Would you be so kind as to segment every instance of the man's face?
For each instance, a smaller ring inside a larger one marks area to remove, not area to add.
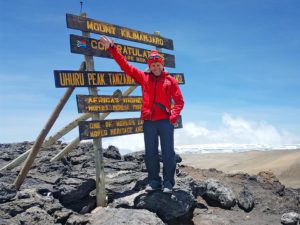
[[[151,63],[150,68],[151,72],[156,76],[160,76],[162,72],[164,67],[163,66],[162,64],[158,62],[153,62],[155,63]]]

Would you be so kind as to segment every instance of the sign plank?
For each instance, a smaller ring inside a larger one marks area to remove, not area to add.
[[[103,71],[81,71],[59,70],[54,70],[55,86],[60,88],[65,87],[87,87],[110,86],[135,86],[139,84],[134,81],[131,77],[127,75],[123,72]],[[177,80],[178,84],[185,84],[184,73],[171,73],[169,74]]]
[[[70,37],[70,47],[72,53],[82,54],[90,56],[95,56],[107,58],[112,58],[109,52],[105,50],[104,46],[101,44],[99,40],[71,34]],[[131,46],[124,45],[115,43],[116,46],[125,58],[129,61],[147,64],[147,60],[150,50],[148,50]],[[175,68],[175,56],[170,54],[164,53],[160,53],[164,58],[165,62],[165,66],[168,67]]]
[[[125,96],[117,97],[109,95],[76,95],[78,111],[80,113],[88,113],[111,112],[129,112],[140,111],[142,106],[142,97],[138,96]]]
[[[127,118],[125,119],[104,120],[96,121],[81,121],[79,122],[79,126],[80,140],[91,139],[116,136],[127,135],[131,134],[142,133],[143,131],[143,121],[139,118]],[[178,122],[174,127],[175,129],[184,127],[182,125],[182,120],[181,115],[178,120]]]
[[[97,20],[70,14],[66,14],[67,27],[70,28],[98,34],[101,34],[118,38],[147,44],[161,48],[164,48],[172,50],[174,49],[172,40],[164,37],[151,34],[116,25],[111,24]]]

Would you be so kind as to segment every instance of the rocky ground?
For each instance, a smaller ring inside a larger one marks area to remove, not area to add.
[[[107,208],[96,207],[95,188],[95,172],[94,154],[92,144],[88,143],[82,144],[60,161],[52,162],[48,161],[67,145],[63,143],[58,143],[50,148],[43,148],[39,154],[19,191],[14,190],[13,183],[21,168],[20,166],[13,169],[0,171],[0,224],[31,224],[61,224],[74,225],[97,224],[122,224],[139,225],[143,224],[206,225],[251,225],[299,224],[300,207],[300,189],[289,189],[284,187],[272,173],[263,171],[255,176],[251,176],[245,173],[227,174],[212,168],[207,170],[194,168],[184,165],[184,161],[180,163],[180,156],[178,156],[177,184],[172,195],[163,193],[159,191],[149,194],[145,193],[144,189],[147,183],[147,176],[142,151],[121,156],[117,148],[112,146],[104,150],[104,165],[106,177]],[[10,144],[0,144],[0,169],[4,166],[31,147],[34,143],[28,142]]]

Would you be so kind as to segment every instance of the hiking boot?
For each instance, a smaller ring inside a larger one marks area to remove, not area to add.
[[[173,190],[173,186],[169,183],[167,183],[164,185],[163,192],[163,193],[172,194]]]
[[[156,191],[161,190],[161,186],[156,186],[150,185],[148,184],[145,189],[146,192],[152,192]]]

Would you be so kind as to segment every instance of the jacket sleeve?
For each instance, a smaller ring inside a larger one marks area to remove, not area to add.
[[[175,123],[176,123],[181,112],[184,106],[184,102],[183,97],[178,84],[176,80],[175,79],[172,83],[171,94],[171,96],[174,101],[174,106],[171,112],[170,118],[170,122],[174,124]]]
[[[134,79],[135,81],[141,85],[143,84],[144,80],[144,76],[145,76],[144,72],[141,71],[135,67],[129,64],[125,58],[119,51],[116,45],[112,46],[114,47],[109,47],[108,52],[109,50],[109,52],[118,64],[123,71],[128,75]]]

